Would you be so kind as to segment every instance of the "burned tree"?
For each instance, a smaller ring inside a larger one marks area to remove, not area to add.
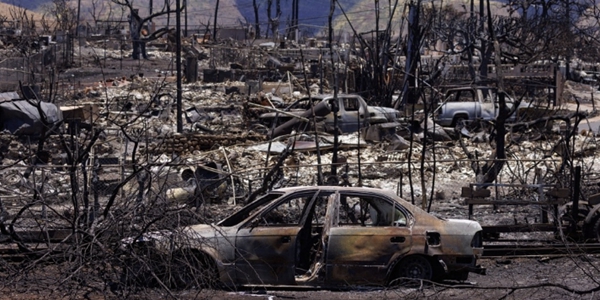
[[[255,20],[254,27],[255,32],[255,36],[256,38],[260,38],[261,36],[260,32],[259,13],[259,5],[256,0],[253,0],[253,8]]]
[[[358,32],[352,22],[348,14],[338,1],[337,4],[349,25],[359,46],[356,54],[360,57],[358,71],[360,79],[357,83],[367,98],[377,99],[382,106],[392,106],[392,95],[403,84],[398,78],[405,75],[406,71],[399,66],[399,58],[410,52],[413,59],[413,65],[406,63],[413,71],[417,69],[418,59],[413,51],[423,42],[421,36],[426,26],[419,26],[417,19],[419,15],[420,5],[415,3],[413,7],[414,19],[410,26],[412,50],[402,48],[400,44],[404,42],[402,37],[393,38],[393,30],[395,17],[401,14],[399,1],[390,2],[387,20],[383,20],[380,11],[380,2],[375,0],[375,29],[368,32]],[[404,32],[404,22],[400,27],[400,32]],[[429,21],[421,21],[421,24],[425,24]]]
[[[282,14],[280,0],[276,0],[276,12],[275,17],[272,17],[272,8],[273,0],[268,0],[267,5],[267,13],[269,22],[269,26],[272,33],[272,37],[275,39],[279,39],[278,33],[281,14]]]
[[[139,10],[133,7],[133,1],[127,0],[110,0],[114,3],[126,7],[129,11],[129,16],[130,34],[132,41],[133,49],[132,58],[137,60],[140,59],[140,54],[144,59],[148,58],[145,46],[147,42],[152,41],[167,33],[169,29],[165,27],[157,30],[148,35],[143,34],[144,28],[148,22],[157,17],[183,11],[185,8],[185,2],[179,7],[172,8],[170,1],[165,1],[161,10],[144,18],[139,15]]]
[[[54,20],[55,27],[54,30],[58,30],[62,31],[69,32],[73,31],[77,25],[77,13],[76,9],[71,6],[71,1],[67,0],[53,0],[46,9],[48,14],[50,14]]]

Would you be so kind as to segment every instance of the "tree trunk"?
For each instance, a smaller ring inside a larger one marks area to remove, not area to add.
[[[255,20],[255,36],[257,39],[261,38],[259,20],[259,15],[258,6],[256,0],[253,0],[253,4]]]

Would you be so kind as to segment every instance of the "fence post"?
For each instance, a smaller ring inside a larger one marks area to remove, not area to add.
[[[540,168],[536,168],[535,170],[535,174],[537,178],[538,192],[538,201],[543,204],[540,206],[541,210],[541,223],[545,224],[548,223],[548,205],[543,203],[546,202],[543,184],[544,184],[544,182],[542,176],[542,172]]]
[[[99,188],[100,186],[98,173],[100,169],[100,165],[97,156],[93,156],[93,160],[92,164],[93,166],[91,183],[92,181],[92,187],[94,200],[92,212],[90,218],[90,225],[94,222],[98,212],[100,210],[99,197]]]
[[[572,183],[573,189],[572,214],[572,218],[573,222],[572,227],[573,230],[576,230],[579,212],[579,200],[580,192],[581,170],[581,166],[577,166],[575,169],[574,180],[573,185]]]

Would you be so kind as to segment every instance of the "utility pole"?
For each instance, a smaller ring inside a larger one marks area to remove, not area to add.
[[[298,15],[299,5],[299,0],[292,0],[292,18],[290,26],[290,28],[292,31],[293,38],[296,43],[298,42],[298,19],[299,13]]]
[[[81,0],[78,0],[77,17],[76,35],[77,35],[79,42],[79,48],[78,46],[79,52],[79,60],[81,66],[81,45],[80,28],[79,26],[80,22],[80,18],[81,4]]]
[[[294,18],[295,22],[294,25],[295,29],[294,38],[296,43],[298,43],[299,37],[299,0],[295,0],[295,14]]]
[[[214,18],[213,38],[214,41],[216,41],[217,35],[217,19],[219,4],[220,1],[218,0],[216,2],[216,4]]]
[[[416,73],[418,69],[417,67],[420,60],[419,47],[421,39],[419,27],[419,19],[421,3],[421,0],[414,0],[409,3],[408,25],[407,52],[402,97],[401,105],[403,106],[408,103],[416,103],[418,94],[416,93],[417,81]]]
[[[184,36],[187,37],[188,37],[188,11],[187,0],[184,0],[184,4],[185,8],[184,13],[184,28],[185,28],[184,32]]]
[[[181,134],[183,130],[182,107],[182,78],[181,55],[181,5],[180,0],[176,0],[176,59],[177,81],[177,95],[176,99],[177,113],[177,132]]]
[[[334,124],[334,141],[332,159],[331,170],[331,174],[332,178],[337,178],[338,146],[339,146],[338,135],[338,118],[339,104],[338,97],[337,72],[333,51],[334,51],[333,44],[333,16],[335,9],[335,0],[330,0],[330,10],[328,18],[328,35],[329,49],[332,68],[333,84],[333,100],[331,106],[333,114]]]
[[[80,16],[81,6],[81,0],[78,0],[77,15],[77,24],[76,31],[78,38],[80,34],[79,33]]]
[[[481,41],[480,62],[480,80],[487,80],[488,75],[487,68],[488,62],[486,58],[487,57],[486,52],[487,54],[486,45],[487,41],[484,37],[485,23],[484,17],[485,11],[484,0],[480,0],[480,20],[479,33],[481,37]]]

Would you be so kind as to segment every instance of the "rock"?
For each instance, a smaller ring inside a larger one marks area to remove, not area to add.
[[[385,138],[390,142],[390,144],[386,150],[389,151],[395,151],[404,150],[410,148],[410,142],[398,135],[394,134],[395,135],[390,135]]]
[[[427,127],[427,131],[426,136],[432,138],[436,141],[451,141],[452,139],[446,132],[443,127],[435,123],[429,118],[425,119],[421,124],[422,129],[423,128]],[[427,122],[427,124],[424,123]]]
[[[474,143],[480,143],[489,142],[489,139],[490,135],[486,132],[483,131],[476,133],[471,137],[471,141]]]

